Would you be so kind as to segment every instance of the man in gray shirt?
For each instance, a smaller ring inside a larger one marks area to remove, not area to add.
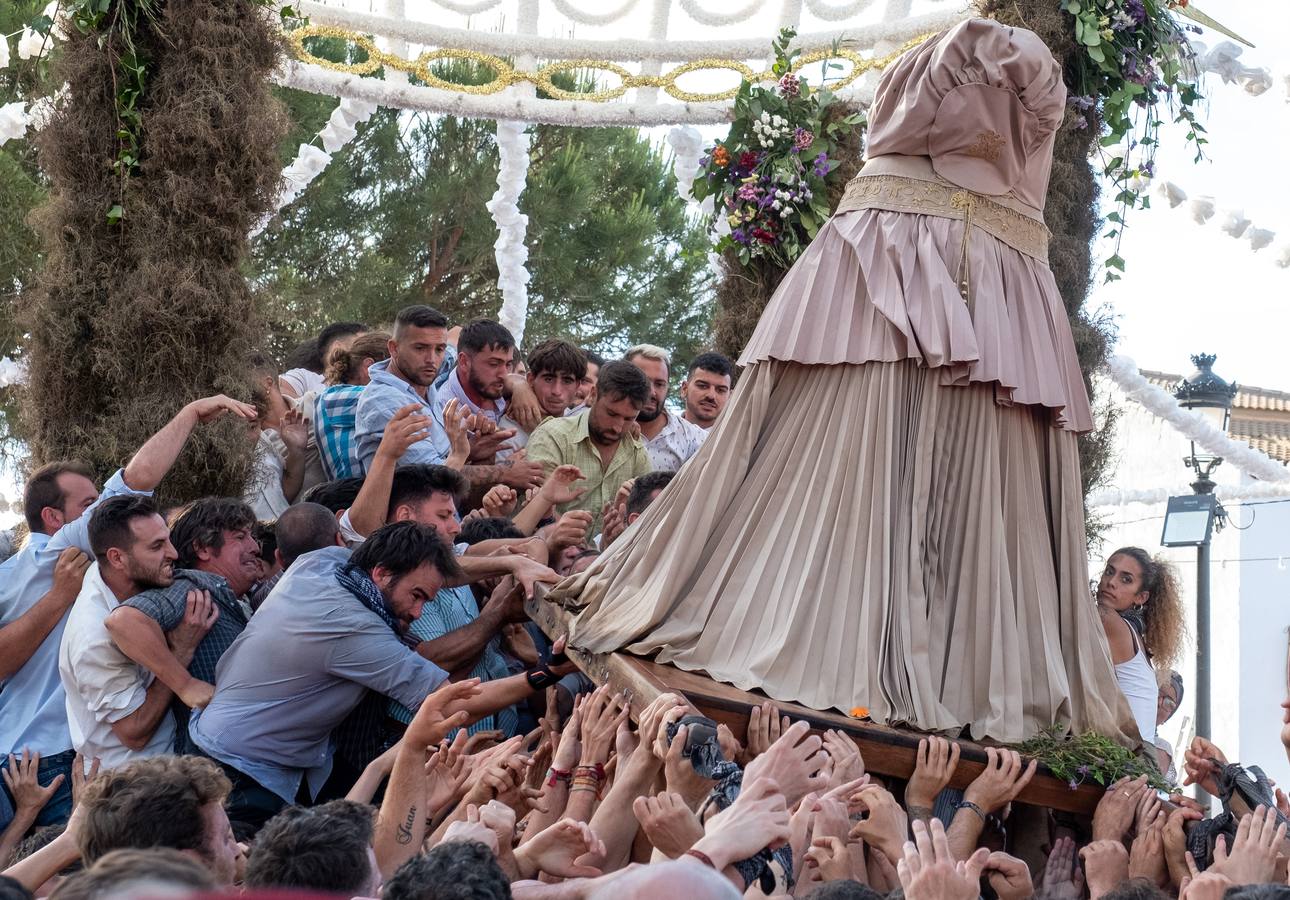
[[[332,732],[371,689],[413,709],[448,679],[447,673],[416,653],[402,636],[444,584],[462,577],[452,553],[433,528],[407,521],[379,528],[352,556],[346,548],[330,547],[303,555],[294,563],[217,665],[215,695],[207,708],[193,716],[189,734],[199,749],[221,763],[234,785],[228,803],[230,819],[253,831],[304,792],[306,801],[316,797],[332,768]],[[566,662],[488,683],[464,706],[473,720],[513,704],[572,670]]]

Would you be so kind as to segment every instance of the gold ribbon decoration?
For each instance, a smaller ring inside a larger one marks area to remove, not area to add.
[[[633,74],[616,61],[589,59],[562,60],[541,65],[535,72],[518,71],[505,58],[468,49],[444,48],[429,50],[410,60],[380,49],[371,37],[352,30],[326,25],[307,25],[287,33],[286,39],[297,61],[348,74],[369,75],[384,67],[413,75],[429,87],[473,95],[492,95],[518,83],[530,82],[555,100],[605,103],[619,98],[632,88],[657,87],[678,101],[693,103],[722,102],[736,98],[739,87],[713,92],[693,92],[680,88],[678,78],[694,72],[729,71],[752,83],[779,80],[770,70],[755,72],[742,60],[713,58],[694,59],[659,75]],[[869,70],[885,68],[903,54],[933,36],[929,33],[912,39],[883,57],[865,58],[846,48],[812,50],[799,57],[791,70],[795,73],[810,64],[841,59],[851,64],[850,72],[828,85],[832,91],[849,85]],[[493,71],[494,79],[479,85],[452,83],[433,74],[432,65],[446,59],[470,60]],[[555,86],[554,76],[578,70],[608,72],[619,79],[617,86],[588,92],[569,91]],[[353,64],[337,63],[315,55],[304,46],[310,37],[342,40],[363,51],[367,59]]]

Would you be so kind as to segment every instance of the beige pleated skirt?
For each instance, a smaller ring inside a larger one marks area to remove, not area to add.
[[[646,512],[586,571],[559,584],[549,598],[575,611],[571,643],[598,653],[623,649],[784,701],[843,711],[865,706],[875,721],[1004,742],[1017,742],[1055,724],[1102,733],[1132,748],[1140,739],[1118,685],[1088,583],[1077,438],[1064,414],[1088,408],[1061,383],[1047,404],[1016,402],[1037,384],[1023,377],[1011,386],[948,375],[958,358],[933,367],[897,333],[888,360],[817,365],[774,358],[751,360],[726,411],[701,449]],[[831,303],[864,304],[862,270],[846,291],[817,262],[806,267],[812,283],[828,286],[830,298],[802,288],[800,260],[761,321],[778,320],[779,335],[803,333],[785,320],[814,314],[851,327]],[[962,232],[931,217],[904,216],[923,231],[927,252],[939,254],[959,245]],[[845,254],[835,219],[807,253],[829,253],[836,269],[862,268]],[[871,315],[857,333],[867,340],[892,320]],[[976,339],[969,325],[943,329],[962,345]]]

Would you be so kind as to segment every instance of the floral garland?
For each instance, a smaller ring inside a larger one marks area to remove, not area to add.
[[[1152,175],[1159,131],[1168,110],[1174,121],[1187,125],[1186,140],[1195,145],[1197,162],[1203,158],[1205,128],[1197,121],[1196,108],[1201,100],[1195,56],[1186,34],[1199,28],[1178,23],[1173,10],[1187,6],[1188,0],[1062,0],[1062,8],[1073,17],[1074,36],[1084,52],[1074,72],[1075,91],[1068,100],[1083,128],[1087,126],[1086,114],[1099,116],[1103,129],[1101,140],[1104,174],[1113,182],[1117,209],[1106,217],[1111,227],[1105,236],[1114,240],[1114,251],[1104,262],[1106,281],[1118,280],[1126,267],[1119,249],[1128,211],[1149,206],[1147,198],[1133,185],[1133,178]],[[1124,146],[1121,153],[1106,152],[1106,148]]]
[[[795,33],[786,27],[774,43],[775,62],[771,70],[779,79],[772,87],[745,79],[736,97],[732,127],[725,140],[714,145],[703,159],[691,192],[698,202],[713,197],[717,216],[727,222],[731,231],[716,238],[714,249],[718,252],[733,249],[743,265],[763,256],[786,268],[795,261],[830,214],[828,199],[829,177],[840,163],[834,156],[841,135],[864,122],[857,113],[828,122],[828,114],[836,99],[826,87],[813,88],[794,73],[801,67],[798,51],[789,48]]]

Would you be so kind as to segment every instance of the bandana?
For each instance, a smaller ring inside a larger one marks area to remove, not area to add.
[[[402,638],[403,633],[387,608],[384,596],[368,572],[351,562],[347,563],[336,571],[337,582],[362,602],[365,607],[380,617],[383,622]]]

